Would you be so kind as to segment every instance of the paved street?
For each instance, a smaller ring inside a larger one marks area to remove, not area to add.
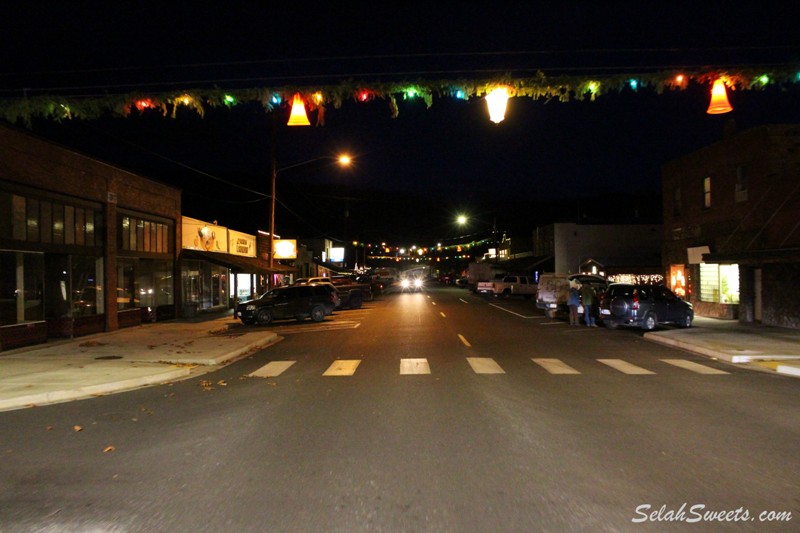
[[[578,327],[542,317],[531,301],[484,299],[457,289],[438,288],[422,293],[387,295],[356,310],[339,312],[322,324],[286,322],[267,328],[284,340],[216,371],[169,384],[68,403],[0,413],[0,531],[680,531],[699,515],[701,530],[750,531],[794,531],[800,510],[796,445],[800,440],[800,381],[792,377],[750,370],[644,340],[641,331]]]

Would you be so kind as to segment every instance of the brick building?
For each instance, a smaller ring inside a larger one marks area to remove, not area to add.
[[[43,341],[48,337],[75,336],[116,329],[149,320],[176,316],[180,287],[176,261],[181,235],[181,190],[131,173],[40,139],[29,133],[0,124],[0,350]]]
[[[800,165],[800,125],[773,125],[760,127],[729,135],[724,139],[665,165],[662,170],[663,181],[664,244],[663,255],[665,272],[669,274],[668,283],[675,292],[691,301],[698,316],[708,316],[796,328],[800,327]]]

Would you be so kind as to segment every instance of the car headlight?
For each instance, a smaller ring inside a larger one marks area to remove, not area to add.
[[[253,311],[256,309],[256,305],[252,304],[248,305],[244,308],[248,311]]]
[[[421,279],[416,279],[414,282],[415,289],[416,288],[421,288],[423,283]]]
[[[405,279],[403,281],[402,279],[401,286],[403,288],[409,288],[410,284],[409,280]]]

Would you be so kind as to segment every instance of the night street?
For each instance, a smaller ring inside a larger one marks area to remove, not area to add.
[[[800,406],[800,380],[739,368],[646,341],[640,330],[570,327],[564,319],[546,319],[530,300],[482,298],[460,289],[435,286],[423,292],[388,294],[355,310],[338,311],[322,323],[286,321],[269,326],[285,340],[218,371],[176,383],[75,402],[0,413],[0,522],[2,531],[432,531],[685,531],[694,522],[705,531],[795,531],[800,507],[797,410]]]

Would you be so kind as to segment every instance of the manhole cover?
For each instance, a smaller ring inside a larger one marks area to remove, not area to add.
[[[124,357],[117,355],[109,355],[105,356],[100,356],[95,358],[95,360],[112,360],[121,359]]]

